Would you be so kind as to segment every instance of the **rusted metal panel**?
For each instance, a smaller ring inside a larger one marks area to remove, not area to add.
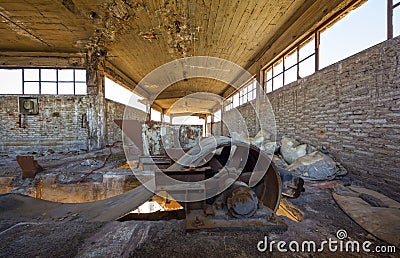
[[[17,161],[22,170],[22,178],[34,178],[36,174],[36,173],[40,172],[44,170],[43,167],[40,166],[36,160],[34,160],[34,157],[30,155],[26,155],[28,156],[17,156]]]

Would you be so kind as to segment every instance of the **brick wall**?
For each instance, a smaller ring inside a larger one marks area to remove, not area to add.
[[[88,130],[86,121],[82,121],[82,116],[87,113],[87,98],[84,96],[45,96],[47,95],[33,96],[38,98],[39,111],[39,115],[27,115],[22,117],[22,127],[19,126],[18,96],[6,95],[8,96],[0,96],[0,152],[44,152],[50,149],[55,151],[88,150]],[[107,114],[107,143],[111,144],[117,141],[121,141],[121,131],[118,126],[114,123],[114,119],[122,119],[125,109],[125,105],[117,103],[108,99],[106,102]],[[143,120],[145,117],[145,112],[131,108],[129,114],[130,119],[139,119]]]
[[[253,137],[257,134],[256,127],[255,119],[256,115],[255,104],[255,100],[244,104],[240,106],[237,110],[239,113],[232,111],[225,112],[223,119],[225,121],[229,121],[229,131],[225,124],[223,129],[224,135],[228,135],[228,131],[242,133],[242,128],[247,128],[249,137]],[[212,129],[214,135],[221,135],[221,122],[215,122]],[[207,124],[207,132],[210,132],[210,124]]]
[[[318,146],[326,146],[348,170],[352,176],[366,182],[373,188],[400,201],[400,72],[400,36],[368,49],[335,64],[325,68],[310,76],[290,84],[267,95],[274,111],[277,127],[278,138],[284,135],[290,136],[302,141]],[[241,112],[249,107],[244,106],[239,108]],[[250,120],[255,123],[254,115]],[[229,112],[223,116],[230,116]],[[219,130],[219,125],[214,129]]]
[[[22,117],[22,124],[20,128],[19,123],[18,96],[0,96],[0,152],[18,151],[25,152],[29,151],[42,152],[52,149],[55,151],[67,151],[72,150],[87,149],[87,129],[82,127],[82,115],[86,113],[86,100],[84,96],[50,96],[42,95],[38,97],[39,115],[26,115]]]

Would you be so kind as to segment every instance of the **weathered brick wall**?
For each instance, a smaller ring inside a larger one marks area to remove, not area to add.
[[[229,130],[225,124],[223,130],[225,136],[229,134],[229,131],[234,132],[242,133],[243,128],[247,128],[249,137],[253,137],[257,134],[256,129],[256,120],[255,100],[251,101],[242,105],[237,109],[239,113],[232,111],[228,111],[224,113],[223,118],[224,121],[229,121]],[[221,135],[221,122],[215,122],[213,125],[213,135]],[[208,124],[207,131],[210,132],[210,124]]]
[[[276,117],[278,136],[287,135],[318,146],[326,146],[350,172],[353,176],[366,182],[385,194],[400,200],[400,73],[400,36],[366,50],[322,70],[310,76],[286,86],[268,95]]]
[[[277,126],[278,140],[281,136],[286,135],[317,146],[326,146],[348,170],[352,176],[366,182],[373,188],[400,201],[400,36],[368,49],[324,69],[310,76],[290,84],[267,95],[274,111]],[[254,114],[248,121],[256,122]],[[240,112],[249,108],[244,106],[239,108]],[[214,130],[221,130],[218,123]],[[223,115],[229,118],[229,112]]]
[[[50,96],[42,95],[38,96],[39,111],[39,115],[27,115],[22,118],[24,128],[19,126],[18,96],[7,95],[9,96],[0,96],[0,152],[44,152],[50,149],[56,151],[87,150],[88,136],[88,129],[85,121],[82,122],[83,115],[87,113],[87,100],[85,96]],[[107,99],[107,117],[108,145],[121,140],[121,131],[118,126],[114,123],[114,119],[122,119],[125,109],[125,105],[117,103]],[[129,114],[129,119],[139,119],[143,120],[145,116],[145,112],[131,108]]]
[[[108,139],[108,145],[118,141],[122,141],[122,132],[120,128],[115,124],[114,119],[124,119],[124,113],[126,106],[122,104],[115,102],[111,100],[106,100],[107,110],[107,117]],[[144,121],[146,116],[146,113],[138,109],[133,108],[129,108],[129,110],[127,113],[127,117],[128,119]]]
[[[0,152],[20,151],[21,152],[33,151],[38,152],[43,152],[49,149],[56,151],[67,151],[72,150],[87,149],[87,128],[82,128],[82,115],[86,113],[86,100],[84,96],[50,96],[42,95],[38,97],[39,115],[27,115],[22,117],[23,125],[22,129],[19,124],[18,96],[0,96]]]

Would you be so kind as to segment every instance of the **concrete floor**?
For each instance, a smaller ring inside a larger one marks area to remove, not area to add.
[[[305,212],[305,217],[304,221],[297,223],[286,218],[284,219],[288,226],[288,230],[284,232],[236,231],[198,231],[186,233],[184,229],[184,220],[156,221],[97,222],[73,221],[42,221],[38,217],[29,219],[27,213],[23,220],[20,215],[4,218],[0,212],[1,221],[0,226],[0,257],[124,257],[264,257],[268,255],[275,257],[287,256],[288,254],[278,252],[275,245],[272,253],[259,252],[256,245],[268,235],[268,241],[313,241],[319,243],[330,238],[335,239],[337,230],[346,230],[350,240],[365,241],[371,241],[375,245],[387,245],[364,230],[342,212],[333,199],[329,189],[320,189],[306,186],[306,191],[298,198],[291,201]],[[319,256],[337,257],[338,253],[333,253],[326,250],[321,253],[290,253],[290,256],[301,257]],[[339,254],[346,257],[380,257],[372,253],[354,253],[348,252]]]
[[[0,195],[0,257],[206,257],[285,257],[289,255],[295,257],[312,257],[316,256],[333,257],[341,256],[350,257],[381,257],[373,253],[333,252],[325,249],[323,252],[313,253],[302,252],[280,253],[275,245],[272,252],[259,252],[256,245],[267,236],[269,242],[274,241],[298,241],[313,241],[318,244],[330,238],[336,240],[337,230],[347,230],[348,240],[371,241],[374,246],[387,244],[371,235],[351,219],[341,210],[332,197],[331,190],[305,186],[305,192],[291,202],[298,206],[305,214],[304,222],[296,222],[284,217],[283,218],[288,227],[287,231],[281,232],[270,231],[203,231],[185,232],[185,220],[153,221],[124,221],[87,222],[86,218],[70,212],[65,216],[48,216],[51,210],[57,208],[58,204],[32,199],[29,206],[24,204],[25,199],[9,198],[15,195]],[[47,170],[40,174],[56,174],[58,181],[70,187],[85,173],[91,170],[91,166],[81,165],[86,160],[102,160],[108,153],[108,149],[99,152],[85,153],[54,154],[36,157]],[[116,148],[105,168],[95,173],[88,178],[89,183],[99,183],[99,176],[104,177],[104,173],[117,169],[123,159],[123,153]],[[8,156],[1,160],[2,177],[9,176],[14,177],[20,183],[14,156]],[[105,204],[101,209],[105,212],[114,212]],[[132,174],[129,169],[122,169],[122,174]],[[135,186],[131,185],[120,191],[127,191]],[[397,256],[388,254],[388,258]],[[361,181],[355,184],[362,185]],[[23,209],[17,208],[19,204]]]

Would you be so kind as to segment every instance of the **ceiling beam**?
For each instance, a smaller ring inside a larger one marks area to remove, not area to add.
[[[4,52],[0,52],[0,67],[14,68],[29,67],[54,68],[85,68],[86,64],[86,55],[83,53],[67,53],[45,52],[22,52],[6,51]]]

